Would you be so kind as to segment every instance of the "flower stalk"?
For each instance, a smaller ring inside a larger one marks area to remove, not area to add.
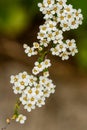
[[[20,105],[23,105],[24,109],[28,111],[26,112],[30,112],[37,107],[41,107],[46,104],[45,103],[45,102],[48,97],[55,92],[55,89],[56,85],[54,85],[52,80],[49,77],[49,68],[51,65],[51,61],[47,56],[49,53],[53,55],[54,56],[58,56],[63,60],[68,60],[70,56],[74,56],[78,51],[76,44],[76,41],[73,39],[67,39],[65,42],[64,38],[63,33],[72,29],[76,29],[82,24],[83,16],[81,13],[81,9],[75,10],[71,4],[67,5],[67,0],[43,0],[43,2],[38,4],[38,6],[44,17],[43,17],[45,21],[43,25],[40,25],[38,34],[37,35],[38,42],[34,42],[32,47],[30,47],[26,44],[23,45],[23,46],[28,57],[30,57],[34,55],[38,55],[38,58],[36,62],[35,60],[34,66],[32,70],[32,74],[31,75],[24,71],[25,72],[20,73],[17,75],[12,75],[11,77],[11,81],[10,81],[13,85],[13,90],[14,94],[18,94],[19,96],[19,98],[15,106],[15,110],[12,119],[14,119],[22,124],[24,123],[27,118],[24,115],[20,114],[19,113]]]

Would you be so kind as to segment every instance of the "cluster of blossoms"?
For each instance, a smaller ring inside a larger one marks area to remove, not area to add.
[[[75,10],[71,4],[68,5],[66,4],[67,0],[43,0],[43,3],[39,3],[38,6],[40,7],[40,11],[44,14],[44,19],[47,20],[51,19],[52,21],[56,21],[56,24],[60,24],[60,26],[64,32],[65,31],[72,29],[77,29],[79,26],[80,24],[81,26],[83,17],[81,13],[81,9],[76,10],[76,8]]]
[[[44,18],[45,20],[44,24],[39,27],[39,31],[37,36],[38,42],[34,42],[33,45],[33,47],[29,47],[28,45],[24,44],[25,53],[30,57],[34,55],[38,55],[39,58],[37,60],[34,64],[34,66],[32,70],[32,75],[30,75],[26,72],[20,73],[17,75],[16,76],[12,75],[11,77],[11,81],[10,81],[13,85],[13,90],[15,94],[19,94],[20,95],[19,100],[20,102],[29,113],[31,110],[36,108],[36,106],[40,107],[44,105],[45,105],[45,101],[50,95],[51,94],[55,92],[55,87],[56,87],[53,83],[51,79],[49,79],[49,73],[48,69],[51,65],[50,59],[47,58],[47,54],[50,52],[53,56],[54,55],[61,57],[62,60],[68,60],[70,55],[74,56],[78,51],[76,45],[76,43],[74,39],[70,39],[64,40],[63,33],[63,32],[68,31],[71,29],[75,29],[79,27],[82,23],[83,17],[81,13],[81,9],[77,10],[73,8],[73,6],[69,4],[69,5],[66,4],[67,0],[43,0],[43,3],[39,3],[38,6],[40,7],[40,11],[44,14]],[[20,114],[17,113],[17,110],[15,114],[16,116],[16,121],[21,123],[22,124],[25,122],[26,118],[24,115]]]
[[[19,101],[20,99],[20,101],[24,107],[24,109],[26,109],[29,113],[33,108],[34,110],[36,106],[41,107],[43,105],[45,105],[45,99],[49,97],[52,92],[52,95],[55,91],[55,86],[52,81],[52,80],[48,78],[49,74],[47,70],[46,72],[43,72],[43,75],[38,78],[33,75],[28,75],[28,73],[26,72],[20,73],[17,75],[16,76],[12,75],[11,77],[11,81],[10,81],[13,85],[13,90],[15,94],[19,94],[20,96]],[[24,123],[25,119],[26,121],[25,115],[24,117],[21,113],[16,119],[16,121],[20,121],[21,124]]]
[[[33,74],[36,75],[43,71],[44,70],[45,70],[49,67],[51,66],[50,60],[48,59],[46,59],[40,63],[38,62],[39,61],[35,62],[35,66],[32,71]]]

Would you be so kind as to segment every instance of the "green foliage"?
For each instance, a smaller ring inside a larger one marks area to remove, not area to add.
[[[7,35],[11,36],[15,36],[19,34],[32,22],[32,20],[35,16],[38,11],[39,11],[37,6],[38,0],[33,1],[31,0],[5,0],[7,1],[3,0],[0,0],[0,32]]]

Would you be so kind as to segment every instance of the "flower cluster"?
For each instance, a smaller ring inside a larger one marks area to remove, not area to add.
[[[39,49],[39,45],[36,41],[35,43],[34,41],[33,46],[34,47],[30,47],[26,44],[24,44],[25,52],[28,56],[29,57],[34,56],[32,55],[37,55],[38,52],[37,51],[38,47]]]
[[[25,49],[25,53],[27,53],[29,57],[33,55],[37,55],[39,51],[43,50],[43,47],[48,48],[46,47],[50,46],[50,50],[52,54],[58,56],[62,58],[62,60],[68,60],[70,55],[73,56],[78,52],[77,48],[75,44],[75,40],[74,39],[70,40],[68,38],[65,42],[63,35],[64,30],[65,31],[69,31],[71,29],[76,29],[82,24],[83,16],[81,13],[81,9],[75,10],[71,4],[67,5],[67,0],[43,0],[43,3],[39,3],[38,6],[40,7],[40,11],[44,14],[45,23],[42,25],[40,25],[38,34],[37,38],[39,41],[38,43],[36,42],[33,43],[33,47],[30,47],[25,44],[24,47]],[[36,73],[38,73],[37,71]],[[35,70],[36,72],[36,69]]]
[[[76,48],[75,40],[73,39],[71,40],[66,40],[65,43],[62,42],[58,44],[54,47],[50,49],[52,53],[52,55],[56,55],[57,56],[62,57],[62,60],[66,60],[69,59],[69,55],[70,55],[74,56],[77,52],[78,54],[77,46]]]
[[[71,4],[67,5],[67,0],[43,0],[43,3],[39,3],[38,6],[40,7],[40,11],[44,14],[45,23],[44,24],[40,26],[40,30],[37,37],[40,41],[40,45],[44,45],[42,46],[46,47],[50,44],[51,45],[51,49],[50,50],[52,54],[58,56],[62,58],[62,60],[68,60],[70,55],[74,56],[78,51],[76,46],[75,41],[74,39],[70,40],[68,38],[65,42],[63,35],[64,30],[65,31],[69,31],[71,29],[76,29],[82,24],[83,16],[81,13],[81,9],[75,10]]]
[[[33,74],[36,75],[43,71],[44,70],[45,70],[49,67],[51,66],[50,60],[49,59],[45,59],[43,62],[39,63],[38,61],[34,63],[36,64],[35,65],[32,71]]]
[[[45,20],[52,19],[52,21],[56,21],[56,24],[60,24],[60,28],[61,27],[63,31],[64,31],[68,30],[67,31],[71,29],[77,29],[79,26],[80,24],[81,26],[83,17],[81,13],[81,9],[76,10],[76,8],[75,10],[71,4],[68,5],[66,4],[67,0],[55,0],[57,1],[53,0],[43,0],[43,3],[39,3],[38,6],[40,7],[40,11],[44,14],[44,18]]]
[[[45,47],[47,47],[51,41],[52,42],[55,44],[60,43],[60,42],[63,38],[62,32],[63,34],[63,32],[57,28],[57,23],[56,22],[51,20],[47,20],[44,24],[39,27],[40,29],[39,33],[38,34],[37,39],[41,40],[40,41],[40,46],[43,45]]]
[[[34,110],[36,106],[41,107],[43,105],[45,105],[45,99],[50,96],[50,94],[55,92],[55,86],[52,82],[52,80],[48,78],[49,75],[47,71],[43,76],[41,76],[38,78],[32,75],[28,75],[27,72],[22,72],[24,73],[19,73],[19,74],[15,76],[13,74],[11,77],[11,81],[10,81],[13,85],[13,90],[15,94],[20,94],[20,98],[19,99],[22,104],[23,106],[24,104],[24,109],[26,109],[29,113],[33,108]],[[25,116],[19,115],[16,119],[16,121],[18,121],[22,124],[26,120]]]
[[[19,100],[20,102],[29,113],[31,110],[36,108],[36,106],[40,107],[44,105],[45,105],[45,101],[50,95],[51,94],[55,92],[55,87],[56,87],[53,83],[51,79],[49,79],[49,73],[48,69],[51,65],[51,63],[50,59],[47,58],[47,54],[51,52],[51,54],[57,56],[61,57],[62,60],[68,60],[70,55],[73,56],[78,52],[76,45],[76,41],[73,39],[68,39],[64,40],[63,33],[63,32],[68,31],[71,29],[77,29],[82,23],[83,17],[81,13],[81,9],[75,10],[71,4],[67,5],[67,0],[43,0],[43,3],[39,3],[38,6],[40,7],[40,11],[43,13],[45,21],[43,25],[40,25],[38,34],[37,35],[38,42],[34,42],[32,47],[31,47],[26,44],[24,44],[25,53],[30,57],[34,55],[38,55],[38,59],[37,60],[34,64],[34,66],[32,70],[32,74],[30,76],[27,72],[19,73],[20,74],[14,76],[13,74],[11,77],[11,81],[10,81],[13,85],[13,90],[15,94],[19,94],[20,95]],[[26,117],[21,114],[18,114],[17,109],[16,112],[17,113],[16,117],[16,121],[21,123],[22,124],[25,122],[26,118]]]

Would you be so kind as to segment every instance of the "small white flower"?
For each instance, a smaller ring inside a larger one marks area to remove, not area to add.
[[[35,75],[37,75],[40,71],[38,67],[36,66],[32,69],[32,73]]]
[[[44,68],[47,68],[51,66],[51,63],[49,59],[45,59],[43,63],[44,64]]]
[[[19,99],[22,103],[24,106],[28,101],[29,100],[27,95],[23,93]]]
[[[49,41],[48,43],[47,39],[42,39],[44,40],[40,40],[40,46],[48,47],[47,46],[49,45]]]
[[[55,0],[59,2],[57,3],[58,7],[60,7],[61,10],[66,4],[67,0]]]
[[[19,117],[16,118],[16,122],[20,122],[20,124],[24,124],[27,118],[25,118],[27,117],[21,114],[17,116]]]
[[[37,49],[38,47],[39,49],[39,43],[35,42],[33,44],[33,48]]]
[[[36,104],[38,107],[42,107],[42,105],[45,105],[45,97],[40,97],[42,98],[38,99]]]
[[[34,47],[29,47],[28,45],[24,44],[25,52],[28,56],[29,57],[31,57],[33,55],[37,55],[37,50],[36,52]]]
[[[45,77],[49,77],[49,73],[50,72],[46,71],[44,72],[43,73],[44,78]]]
[[[41,12],[43,12],[43,11],[45,8],[44,4],[40,3],[38,3],[38,7],[39,7]]]
[[[24,93],[28,98],[28,99],[32,96],[33,96],[34,91],[33,90],[29,85],[24,91]]]
[[[56,29],[56,27],[57,23],[55,21],[50,20],[46,21],[47,23],[47,30],[49,31],[53,30],[54,32]]]
[[[53,14],[50,8],[49,7],[45,9],[42,13],[46,15],[43,17],[45,20],[52,19],[53,18]]]
[[[62,57],[62,60],[68,60],[69,58],[69,54],[66,50],[65,52],[63,52],[58,56]]]
[[[22,90],[20,86],[13,86],[13,90],[15,94],[21,94],[22,92]]]
[[[40,26],[39,25],[40,32],[45,33],[47,32],[47,26],[48,25],[44,24]]]
[[[71,52],[70,53],[73,57],[77,52],[78,54],[78,49],[76,48],[72,48]]]
[[[55,34],[50,31],[46,34],[46,37],[48,42],[56,40],[55,39]]]
[[[22,80],[26,79],[28,75],[27,72],[24,71],[23,73],[19,73],[19,78]]]
[[[31,112],[32,109],[35,109],[35,105],[30,102],[32,101],[28,101],[26,105],[24,106],[24,110],[25,109],[29,112]]]
[[[46,36],[46,34],[40,31],[38,34],[37,39],[43,40]]]
[[[39,63],[40,62],[35,62],[35,66],[39,69],[40,72],[44,69],[43,62]]]
[[[45,7],[47,7],[51,8],[53,6],[54,2],[54,0],[43,0],[43,3]]]
[[[34,91],[36,99],[36,100],[42,97],[43,96],[43,92],[42,89],[43,91],[42,87],[38,88],[35,88]]]
[[[50,91],[45,88],[43,92],[44,94],[45,99],[46,98],[50,97]]]
[[[67,47],[66,44],[62,43],[58,44],[56,47],[59,51],[60,52],[65,52]]]
[[[39,84],[44,85],[46,83],[47,79],[46,77],[42,76],[40,76],[39,79]]]
[[[11,78],[10,83],[14,84],[14,83],[18,82],[18,76],[16,75],[15,77],[13,74],[10,78],[10,80]]]
[[[32,86],[36,84],[38,83],[36,83],[37,79],[35,76],[31,75],[28,80],[29,81],[29,85]]]
[[[52,48],[49,50],[53,53],[51,54],[54,55],[58,56],[60,53],[59,49],[57,48],[59,47],[54,47],[56,48]]]
[[[71,40],[66,40],[67,46],[69,49],[70,50],[72,50],[72,48],[76,48],[75,40],[73,39]]]
[[[15,86],[19,86],[22,91],[28,84],[29,83],[22,80],[19,78],[18,82],[14,83]]]

